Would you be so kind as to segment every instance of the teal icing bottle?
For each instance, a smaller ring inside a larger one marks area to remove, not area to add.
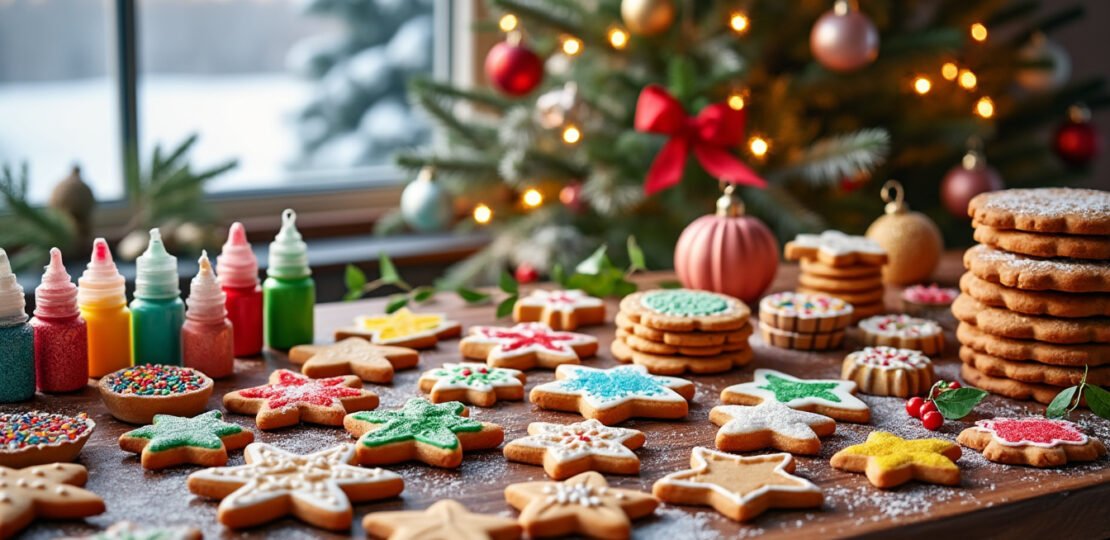
[[[34,338],[34,330],[28,322],[28,317],[26,312],[24,291],[17,281],[17,277],[12,271],[6,251],[0,247],[0,403],[10,403],[30,400],[35,394],[36,384]]]
[[[314,342],[314,320],[315,286],[308,263],[307,247],[295,225],[296,213],[289,208],[282,213],[282,226],[274,241],[270,244],[267,277],[263,284],[264,310],[264,333],[266,345],[273,349],[287,350],[297,345],[308,344]]]
[[[147,249],[136,261],[136,280],[134,298],[130,305],[131,313],[131,341],[133,364],[143,364],[182,365],[181,342],[181,330],[184,323],[185,306],[180,297],[179,280],[176,257],[169,254],[164,247],[159,230],[155,228],[150,231],[150,241]]]

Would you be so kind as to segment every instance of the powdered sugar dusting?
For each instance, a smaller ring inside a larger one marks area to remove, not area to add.
[[[981,244],[970,248],[967,252],[967,258],[973,261],[992,263],[1000,265],[1011,271],[1022,271],[1052,274],[1101,274],[1110,280],[1110,262],[1058,258],[1052,259],[1043,259],[1021,255],[991,248]]]
[[[1008,212],[1019,215],[1043,217],[1054,217],[1069,214],[1080,216],[1104,218],[1110,214],[1110,192],[1090,189],[1062,188],[1038,188],[1036,189],[1012,189],[993,192],[983,195],[984,200],[980,207],[987,210],[995,210]]]

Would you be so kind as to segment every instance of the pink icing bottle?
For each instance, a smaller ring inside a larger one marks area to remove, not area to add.
[[[245,229],[241,223],[236,222],[231,225],[227,242],[223,246],[217,265],[218,274],[226,297],[227,318],[232,322],[234,333],[234,356],[239,357],[250,357],[260,355],[263,343],[263,296],[258,274],[258,262],[246,238]]]
[[[213,378],[221,378],[232,374],[234,370],[233,325],[227,318],[228,313],[225,307],[226,295],[221,289],[219,281],[214,273],[206,252],[203,252],[199,261],[199,271],[191,282],[190,295],[187,300],[186,319],[182,328],[182,343],[183,365],[200,371]]]
[[[50,252],[50,263],[46,268],[40,285],[35,289],[36,309],[30,323],[34,329],[35,347],[35,365],[37,385],[40,391],[52,393],[70,392],[82,389],[87,385],[89,375],[88,358],[87,327],[79,312],[77,301],[77,288],[64,268],[61,251],[53,247]]]

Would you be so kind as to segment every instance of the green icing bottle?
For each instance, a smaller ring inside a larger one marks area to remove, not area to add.
[[[150,241],[147,249],[136,261],[136,277],[134,297],[130,305],[131,315],[131,337],[132,357],[134,365],[147,364],[182,365],[181,346],[181,331],[184,321],[185,306],[180,298],[179,279],[177,268],[177,259],[166,251],[159,231],[156,227],[150,231]]]
[[[286,209],[282,215],[282,226],[274,241],[270,245],[267,278],[263,284],[264,310],[264,335],[267,346],[273,349],[287,350],[297,345],[313,343],[314,339],[314,320],[315,286],[308,263],[307,247],[295,225],[296,215],[292,209]]]

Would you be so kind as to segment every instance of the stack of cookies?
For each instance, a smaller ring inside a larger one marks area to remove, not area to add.
[[[617,361],[642,365],[654,374],[670,375],[685,373],[720,373],[748,363],[752,360],[752,352],[748,339],[752,332],[749,309],[742,301],[726,295],[687,289],[663,289],[634,293],[622,299],[616,319],[617,333],[610,350]]]
[[[853,305],[855,321],[884,311],[883,297],[882,268],[887,261],[887,253],[877,242],[862,236],[851,236],[832,229],[819,235],[801,234],[785,246],[785,259],[801,261],[798,293],[822,293],[842,299]]]
[[[768,295],[761,300],[759,308],[760,329],[762,337],[767,344],[782,348],[805,350],[828,350],[840,347],[844,340],[845,329],[853,321],[853,309],[852,305],[838,298],[820,293],[796,293],[787,291]]]
[[[972,199],[968,207],[975,229],[974,238],[981,243],[966,251],[963,262],[968,271],[960,280],[961,295],[954,302],[951,310],[960,323],[957,329],[963,378],[974,385],[994,393],[1018,399],[1031,399],[1047,404],[1064,388],[1078,384],[1088,366],[1087,383],[1110,386],[1110,192],[1085,189],[1048,188],[1044,189],[1018,189],[982,194]]]

